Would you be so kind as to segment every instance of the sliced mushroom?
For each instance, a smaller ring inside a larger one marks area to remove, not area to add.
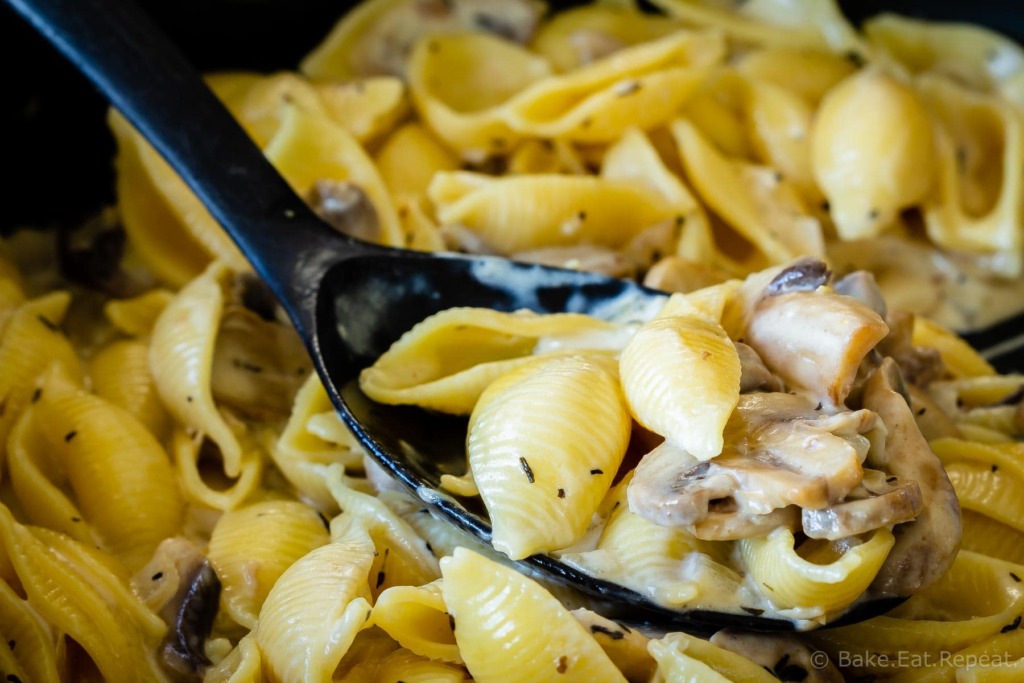
[[[921,387],[926,387],[933,381],[942,378],[947,372],[940,354],[935,348],[915,346],[912,341],[915,315],[901,311],[891,313],[887,321],[890,331],[886,338],[879,344],[878,349],[883,355],[892,357],[899,365],[903,379],[908,383]]]
[[[923,506],[915,521],[899,525],[894,530],[896,542],[871,587],[873,592],[882,596],[907,596],[933,583],[946,573],[959,550],[962,532],[959,502],[946,472],[917,427],[912,411],[898,389],[901,383],[898,365],[887,357],[864,384],[863,407],[877,413],[888,428],[884,448],[871,449],[866,464],[907,481],[916,481],[920,488]]]
[[[735,509],[730,510],[728,504],[712,509],[705,518],[687,528],[694,537],[706,541],[728,541],[765,536],[777,528],[787,528],[794,531],[800,528],[800,511],[795,505],[781,508],[765,514],[753,514]]]
[[[764,531],[766,526],[786,522],[786,514],[777,511],[794,506],[815,509],[827,507],[841,500],[862,481],[861,463],[872,443],[867,435],[879,429],[878,417],[867,410],[847,411],[834,415],[825,415],[805,397],[776,392],[741,395],[737,408],[726,427],[724,452],[711,461],[701,462],[687,452],[665,443],[643,457],[626,491],[630,509],[651,522],[668,527],[684,527],[699,538],[713,539],[750,537]],[[776,512],[778,519],[763,517]]]
[[[859,270],[848,274],[835,282],[832,288],[836,293],[853,297],[865,304],[877,313],[881,318],[885,319],[887,315],[887,308],[885,300],[872,273],[864,270]]]
[[[755,633],[724,630],[716,633],[709,639],[711,643],[726,650],[742,655],[760,665],[781,681],[797,681],[805,683],[842,683],[844,679],[837,668],[828,659],[821,659],[821,650],[812,650],[808,645],[793,635]]]
[[[319,180],[312,187],[308,200],[312,208],[322,219],[341,233],[363,240],[374,242],[380,239],[380,223],[375,207],[366,194],[358,185],[348,181]]]
[[[832,274],[823,261],[813,258],[803,258],[784,268],[770,281],[765,290],[766,294],[770,296],[800,291],[813,291],[826,284]]]
[[[843,502],[818,510],[802,509],[802,529],[809,538],[837,540],[862,533],[885,526],[890,526],[910,521],[920,513],[923,503],[919,485],[914,481],[901,481],[895,476],[887,478],[883,472],[867,470],[861,484],[852,491]]]
[[[200,681],[211,662],[205,654],[204,645],[211,632],[219,604],[221,584],[207,558],[190,542],[183,538],[170,538],[161,543],[151,560],[133,580],[133,588],[148,606],[160,615],[169,627],[160,652],[161,664],[174,680],[184,682]]]
[[[311,371],[310,361],[303,345],[293,328],[275,321],[267,321],[243,306],[232,305],[227,307],[222,317],[215,347],[211,385],[216,400],[255,418],[269,418],[288,414],[292,407],[294,396]]]
[[[862,361],[887,334],[888,326],[876,312],[856,299],[823,289],[812,291],[795,291],[762,297],[754,306],[747,324],[745,342],[757,351],[769,369],[789,385],[809,392],[829,408],[835,409],[843,407]]]
[[[519,43],[526,43],[536,30],[542,9],[541,5],[530,0],[407,0],[398,2],[360,37],[352,59],[356,71],[360,76],[381,75],[404,76],[410,52],[419,38],[429,34],[444,34],[475,30],[488,32]]]
[[[734,342],[741,364],[741,372],[740,389],[741,393],[750,393],[756,391],[764,391],[775,392],[782,391],[783,387],[782,382],[769,371],[760,357],[749,345],[739,342]]]

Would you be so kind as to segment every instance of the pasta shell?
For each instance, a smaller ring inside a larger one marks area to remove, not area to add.
[[[878,71],[868,70],[851,76],[830,91],[821,104],[813,127],[811,145],[814,176],[829,202],[831,216],[841,239],[854,239],[874,236],[893,222],[900,210],[920,202],[931,187],[934,164],[932,122],[924,103],[910,87]],[[873,103],[869,109],[862,106],[866,100]]]
[[[824,49],[840,53],[852,52],[859,55],[865,55],[867,48],[852,26],[845,20],[835,0],[799,0],[783,3],[759,3],[753,8],[740,7],[736,10],[688,0],[651,0],[653,4],[669,16],[692,25],[720,29],[730,37],[741,43],[770,47],[791,47]]]
[[[385,631],[403,647],[418,655],[431,659],[458,663],[462,661],[442,595],[441,585],[439,580],[419,587],[409,586],[394,586],[381,593],[374,605],[372,623]]]
[[[463,548],[457,548],[453,556],[444,559],[442,591],[445,603],[455,622],[455,638],[473,679],[498,683],[517,681],[626,681],[589,633],[558,600],[529,578]],[[543,622],[545,629],[536,628]]]
[[[867,541],[851,547],[831,562],[813,562],[805,559],[795,552],[793,534],[789,529],[780,528],[761,539],[744,539],[738,542],[745,567],[762,592],[781,608],[802,608],[822,615],[845,608],[861,596],[874,579],[895,541],[891,531],[883,527],[875,530]]]
[[[782,263],[802,255],[820,255],[824,253],[824,240],[819,222],[811,216],[794,185],[771,169],[728,159],[715,149],[701,134],[693,124],[685,120],[677,120],[670,126],[679,146],[687,174],[705,202],[746,240],[768,263],[747,254],[748,269],[763,267],[769,263]],[[737,249],[737,256],[743,256],[742,250]]]
[[[107,546],[133,569],[145,563],[161,540],[178,532],[183,516],[183,504],[167,453],[145,427],[129,413],[118,407],[71,385],[58,376],[51,375],[44,386],[43,396],[34,408],[36,424],[44,428],[42,434],[51,454],[66,472],[68,481],[84,517],[97,531]]]
[[[483,33],[466,33],[447,36],[436,36],[422,40],[416,45],[409,62],[409,82],[414,102],[420,116],[440,138],[465,157],[479,160],[491,154],[502,153],[511,148],[519,136],[505,119],[503,107],[507,101],[532,83],[549,75],[551,69],[545,60],[512,42]],[[459,73],[459,79],[451,78],[451,73]]]
[[[579,7],[560,12],[541,27],[531,44],[531,48],[545,57],[558,73],[567,72],[626,47],[661,38],[680,29],[680,23],[661,16],[639,13],[628,7],[604,4]]]
[[[503,116],[514,131],[537,137],[562,138],[576,142],[599,143],[615,140],[629,127],[649,129],[668,122],[707,76],[711,67],[724,57],[724,43],[720,34],[681,31],[660,39],[621,50],[570,73],[540,80],[509,101]]]
[[[929,22],[890,13],[884,13],[865,22],[862,29],[870,43],[914,73],[925,72],[942,75],[979,91],[1000,92],[1019,105],[1024,104],[1013,84],[1024,69],[1024,50],[1010,39],[982,26],[953,23]]]
[[[57,365],[72,381],[81,382],[81,364],[73,347],[58,327],[70,302],[70,296],[65,292],[55,292],[25,303],[9,319],[0,342],[0,367],[4,368],[0,376],[0,405],[4,406],[0,414],[0,464],[6,449],[8,435],[18,417],[37,395],[40,384],[38,379],[50,366]]]
[[[698,316],[676,317],[654,319],[640,329],[623,352],[620,361],[622,385],[632,413],[640,424],[702,460],[708,460],[721,453],[724,446],[723,436],[725,425],[738,402],[741,367],[736,349],[721,325]]]
[[[34,408],[25,411],[12,430],[8,442],[8,467],[11,485],[26,518],[34,524],[60,532],[78,541],[96,546],[100,539],[94,528],[71,498],[65,469],[62,463],[53,457],[40,429],[36,425]]]
[[[734,681],[749,681],[753,683],[772,683],[778,679],[764,668],[743,656],[716,646],[706,641],[684,633],[669,633],[663,637],[649,642],[648,650],[658,663],[657,676],[668,683],[685,683],[692,681],[727,683]]]
[[[540,248],[573,245],[580,242],[621,248],[644,229],[677,216],[677,211],[656,192],[630,182],[608,180],[590,176],[543,175],[513,176],[482,180],[481,185],[456,198],[442,197],[447,174],[436,175],[428,193],[437,207],[438,218],[442,225],[461,225],[476,233],[485,245],[497,253],[506,254]]]
[[[326,471],[331,464],[339,463],[347,470],[361,468],[364,452],[338,416],[318,377],[312,373],[296,395],[292,412],[284,429],[270,451],[275,463],[292,485],[306,497],[315,502],[319,509],[328,510],[336,505],[325,484]]]
[[[386,186],[395,198],[410,195],[418,196],[425,193],[434,175],[439,172],[457,170],[460,164],[458,158],[436,140],[427,128],[417,123],[407,123],[389,135],[375,156],[374,161]]]
[[[408,331],[371,366],[360,374],[360,387],[374,401],[391,404],[410,404],[456,414],[470,414],[482,391],[498,376],[531,360],[530,355],[541,337],[564,337],[614,330],[615,325],[580,314],[541,315],[525,311],[506,313],[476,308],[452,308],[431,316]]]
[[[630,419],[617,379],[613,360],[605,356],[567,356],[540,360],[498,379],[483,395],[471,417],[467,445],[470,467],[492,522],[492,546],[514,559],[567,547],[581,537],[609,487],[626,451],[630,432]]]
[[[925,220],[929,237],[937,244],[952,249],[992,254],[991,268],[1008,277],[1017,277],[1024,267],[1024,240],[1017,222],[1024,205],[1022,193],[1024,157],[1024,127],[1019,112],[1011,105],[995,97],[979,95],[941,79],[931,77],[920,80],[920,87],[930,111],[938,120],[936,139],[936,188],[925,204]]]
[[[258,614],[271,589],[288,567],[311,551],[329,542],[330,538],[323,521],[313,509],[295,501],[274,500],[254,504],[225,513],[216,524],[210,539],[208,555],[222,584],[221,602],[223,610],[238,623],[249,629],[255,629]]]
[[[743,57],[738,66],[739,71],[753,82],[760,82],[787,89],[799,96],[809,105],[816,106],[830,89],[856,70],[855,60],[828,51],[813,49],[802,49],[790,47],[776,47],[753,51]]]
[[[332,521],[331,535],[336,537],[353,525],[357,525],[369,534],[377,551],[370,568],[371,588],[375,597],[392,585],[421,585],[436,579],[440,574],[436,558],[428,549],[425,541],[417,535],[410,525],[375,497],[349,487],[343,480],[340,466],[334,465],[328,469],[327,485],[343,514]]]
[[[228,275],[227,266],[214,261],[202,275],[186,285],[164,309],[154,325],[149,352],[150,366],[156,387],[165,405],[178,422],[210,438],[220,450],[225,472],[229,477],[238,477],[241,467],[242,447],[237,437],[218,410],[211,391],[212,366],[216,337],[224,305],[223,281]]]
[[[120,340],[105,346],[92,357],[89,364],[89,375],[93,389],[97,395],[131,414],[157,438],[162,439],[170,430],[170,417],[159,396],[150,367],[148,344],[139,341]]]
[[[329,679],[358,632],[366,626],[371,614],[367,577],[375,548],[364,530],[354,525],[345,536],[313,550],[290,566],[275,583],[263,604],[255,632],[256,642],[260,649],[269,675],[276,680],[314,682]]]
[[[647,521],[629,510],[625,494],[627,479],[617,485],[610,495],[616,503],[604,527],[594,550],[559,555],[561,561],[580,568],[591,575],[623,585],[649,597],[658,603],[677,608],[694,602],[699,598],[703,588],[697,580],[698,576],[686,576],[689,566],[683,562],[690,554],[703,552],[706,545],[683,530],[659,526]]]
[[[8,680],[37,681],[44,683],[56,683],[60,681],[53,645],[53,638],[42,621],[22,598],[4,581],[0,580],[0,637],[0,670],[6,673]]]
[[[317,181],[347,181],[353,183],[366,195],[373,207],[379,230],[378,242],[390,246],[403,246],[404,242],[396,213],[387,190],[369,155],[351,135],[324,116],[311,113],[296,106],[287,106],[280,127],[267,145],[264,151],[268,159],[300,195],[307,196]]]
[[[88,654],[105,680],[116,681],[159,680],[163,675],[154,658],[145,654],[156,650],[165,627],[160,619],[148,611],[114,574],[91,556],[86,548],[60,534],[43,530],[34,531],[17,523],[7,508],[0,504],[0,541],[12,563],[31,607],[56,630],[74,639]]]
[[[131,336],[148,336],[161,312],[173,298],[174,294],[167,289],[157,288],[132,299],[111,300],[104,305],[104,315],[118,331]]]

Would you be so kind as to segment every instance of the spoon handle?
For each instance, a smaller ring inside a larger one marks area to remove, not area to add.
[[[303,332],[311,331],[314,295],[319,280],[328,267],[342,258],[374,248],[330,230],[306,205],[275,170],[179,50],[132,0],[6,0],[98,87],[109,100],[159,152],[191,188],[275,292]]]

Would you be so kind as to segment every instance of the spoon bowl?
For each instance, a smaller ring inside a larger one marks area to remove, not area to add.
[[[433,254],[381,247],[346,236],[322,222],[288,186],[181,55],[140,10],[123,0],[7,0],[97,85],[110,101],[169,162],[234,240],[283,305],[304,340],[325,387],[344,422],[379,465],[413,492],[428,509],[488,543],[492,530],[478,501],[461,500],[440,490],[440,475],[464,473],[466,420],[434,414],[416,408],[378,405],[365,397],[358,387],[358,375],[411,327],[433,313],[460,305],[509,311],[527,308],[540,313],[575,312],[606,318],[659,305],[666,295],[630,282],[584,272],[519,263],[499,258]],[[707,636],[721,628],[794,631],[794,622],[755,615],[666,608],[627,588],[586,575],[544,554],[523,559],[521,565],[592,595],[609,617]],[[902,599],[864,601],[841,618],[844,624],[888,611]]]

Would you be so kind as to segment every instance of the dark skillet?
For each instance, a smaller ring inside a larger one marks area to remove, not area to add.
[[[342,418],[376,460],[438,514],[486,541],[491,529],[481,511],[438,491],[439,476],[464,470],[465,421],[429,415],[417,409],[381,406],[368,401],[355,385],[358,374],[414,324],[432,313],[454,306],[479,306],[508,311],[526,308],[541,312],[596,312],[606,304],[626,298],[639,302],[665,296],[628,282],[586,273],[514,263],[500,258],[440,256],[380,247],[340,235],[322,223],[286,185],[201,81],[186,60],[135,7],[119,0],[7,0],[68,56],[172,164],[232,236],[286,308],[299,331]],[[660,607],[634,591],[580,573],[547,556],[537,554],[522,563],[600,598],[611,616],[704,634],[728,627],[761,630],[793,630],[789,621],[700,610],[681,612]],[[867,602],[845,615],[843,624],[887,611],[899,599]]]

